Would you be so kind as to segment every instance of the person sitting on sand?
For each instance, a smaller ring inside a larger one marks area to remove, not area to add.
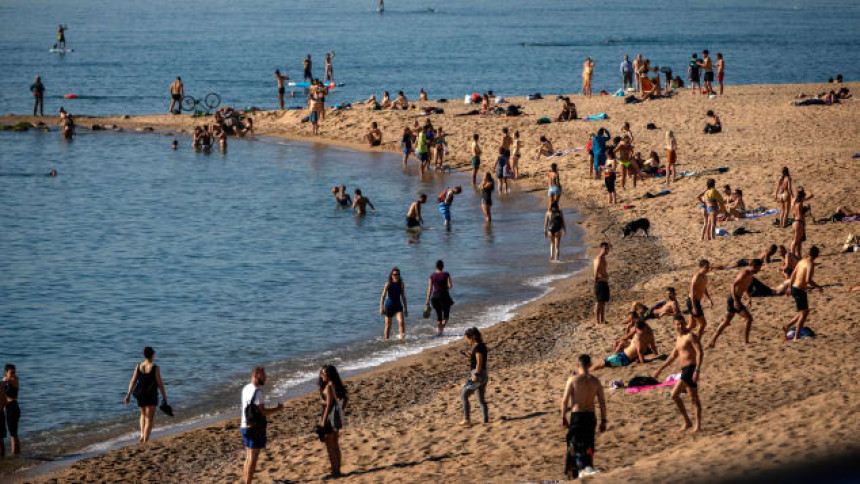
[[[709,348],[714,348],[717,340],[726,327],[728,327],[736,314],[739,314],[745,321],[743,333],[744,343],[749,345],[749,337],[753,316],[747,307],[742,304],[742,297],[745,296],[751,301],[749,294],[749,289],[752,283],[753,276],[759,272],[762,266],[762,259],[754,259],[749,267],[744,268],[737,276],[731,287],[729,296],[727,298],[727,310],[726,315],[723,321],[717,329],[709,344]]]
[[[397,110],[408,110],[410,106],[408,100],[403,92],[404,91],[398,91],[398,95],[394,102],[392,103],[391,108]]]
[[[745,203],[743,199],[743,192],[739,189],[735,189],[732,194],[729,200],[728,207],[728,216],[738,219],[746,217],[746,210]]]
[[[657,319],[667,316],[671,316],[677,314],[681,314],[680,306],[677,297],[676,291],[674,287],[670,286],[666,288],[666,300],[660,301],[650,307],[638,301],[634,302],[632,306],[632,311],[638,313],[643,320],[658,318]]]
[[[366,207],[370,206],[371,210],[376,211],[374,206],[368,198],[362,195],[361,189],[355,189],[354,193],[354,197],[352,205],[353,212],[359,215],[366,215]]]
[[[346,208],[352,206],[352,200],[350,196],[346,191],[345,185],[341,185],[338,190],[338,187],[332,187],[331,191],[337,203],[340,208]]]
[[[371,122],[371,128],[365,136],[365,140],[370,147],[376,147],[381,145],[383,136],[381,131],[378,127],[377,122]]]
[[[643,332],[646,331],[646,324],[640,320],[635,323],[634,333],[629,342],[628,346],[620,351],[618,351],[601,361],[591,366],[590,371],[595,371],[607,367],[625,367],[635,362],[645,363],[644,354],[644,349],[642,337]]]
[[[628,321],[625,328],[625,335],[617,341],[613,351],[614,354],[619,353],[631,343],[638,334],[638,342],[642,351],[643,356],[652,355],[659,355],[657,348],[653,330],[636,311],[632,311],[629,315]]]
[[[698,382],[704,359],[704,352],[698,337],[690,332],[682,315],[676,315],[674,319],[675,327],[678,335],[675,346],[668,358],[653,374],[654,379],[659,379],[660,373],[678,358],[681,368],[681,375],[680,380],[676,385],[671,394],[671,398],[675,403],[683,420],[682,431],[692,428],[694,433],[701,430],[702,410],[701,402],[698,393]],[[695,409],[695,425],[691,422],[681,398],[681,393],[688,391]]]
[[[706,114],[708,119],[703,130],[704,134],[714,134],[722,132],[722,126],[720,118],[712,110],[708,110]]]
[[[382,100],[379,105],[381,109],[391,109],[392,105],[388,91],[384,91],[383,94]]]
[[[545,136],[540,136],[539,141],[539,145],[536,151],[535,157],[535,161],[540,161],[541,156],[546,157],[555,154],[555,150],[551,141]]]
[[[593,467],[593,460],[595,444],[595,430],[597,426],[597,420],[595,416],[594,401],[597,400],[600,410],[600,422],[599,429],[601,433],[605,432],[607,425],[607,417],[606,404],[603,387],[599,379],[590,374],[591,359],[589,355],[583,354],[577,358],[577,374],[568,378],[563,395],[561,403],[562,425],[568,429],[566,437],[567,448],[565,463],[565,474],[567,478],[574,479],[593,475],[597,473]],[[567,411],[571,410],[569,420]]]
[[[578,119],[577,111],[575,104],[571,102],[570,98],[566,96],[562,97],[563,104],[562,109],[555,121],[558,122],[562,122],[574,120]]]
[[[659,155],[654,151],[650,151],[648,159],[644,161],[641,172],[648,175],[652,177],[659,173],[660,161]]]

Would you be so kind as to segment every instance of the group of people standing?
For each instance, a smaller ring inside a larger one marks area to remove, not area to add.
[[[626,91],[630,89],[642,94],[659,94],[663,89],[660,82],[660,73],[665,74],[665,89],[685,87],[679,75],[673,78],[673,70],[666,66],[661,67],[657,66],[651,67],[650,59],[644,59],[642,54],[638,54],[634,60],[630,61],[629,56],[625,55],[620,65],[621,88]],[[715,79],[719,87],[719,94],[723,95],[725,74],[725,62],[722,53],[717,53],[715,62],[710,56],[709,50],[704,49],[700,58],[698,53],[693,53],[687,64],[686,74],[689,87],[694,95],[698,93],[709,95],[718,93],[714,88]],[[583,93],[590,92],[590,83],[595,63],[588,57],[583,65]],[[654,77],[649,77],[650,72],[654,72]]]

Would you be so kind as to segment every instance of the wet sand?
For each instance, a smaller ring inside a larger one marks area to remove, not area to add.
[[[348,482],[515,482],[563,479],[564,434],[558,409],[563,384],[580,352],[605,358],[623,331],[623,319],[634,299],[651,304],[662,299],[666,285],[677,287],[682,303],[698,258],[721,264],[753,256],[772,243],[789,245],[792,230],[774,227],[775,216],[719,224],[729,232],[741,226],[758,233],[703,242],[696,197],[704,188],[706,177],[688,177],[670,186],[671,195],[641,200],[642,194],[663,190],[663,179],[647,180],[619,192],[619,206],[608,207],[603,184],[588,179],[588,156],[581,151],[557,158],[565,191],[562,205],[578,207],[591,256],[600,241],[609,240],[615,248],[608,258],[613,297],[607,308],[608,325],[594,325],[589,273],[556,283],[553,293],[519,311],[515,318],[485,331],[489,351],[491,424],[460,429],[459,387],[469,371],[466,342],[433,349],[347,380],[352,405],[341,440]],[[854,350],[860,337],[860,293],[847,294],[847,287],[860,284],[860,263],[855,253],[840,253],[848,233],[860,233],[858,223],[809,223],[804,250],[817,244],[822,250],[815,279],[826,286],[825,293],[811,292],[809,325],[819,336],[815,339],[784,343],[780,328],[794,316],[794,302],[788,297],[756,298],[751,308],[754,319],[750,346],[741,344],[741,323],[732,323],[713,350],[706,350],[700,385],[705,417],[701,434],[677,433],[681,421],[665,391],[653,390],[634,395],[608,389],[609,430],[597,439],[595,465],[604,474],[594,482],[680,482],[724,480],[825,457],[860,452],[860,400],[853,386],[859,372]],[[494,158],[503,125],[520,132],[525,145],[519,184],[543,193],[549,161],[532,159],[538,136],[546,134],[560,151],[585,146],[588,133],[604,125],[615,135],[626,120],[632,125],[637,152],[657,151],[663,159],[665,129],[672,129],[678,138],[678,171],[730,167],[728,172],[712,176],[718,183],[743,189],[747,207],[777,207],[773,192],[782,166],[791,168],[795,189],[802,184],[816,197],[811,201],[814,218],[827,218],[839,204],[860,209],[858,162],[850,157],[860,151],[860,103],[851,100],[835,106],[794,107],[789,104],[798,92],[818,93],[822,85],[729,86],[725,97],[714,100],[684,92],[671,99],[626,106],[620,98],[573,96],[581,116],[607,111],[611,119],[590,123],[580,121],[535,125],[540,116],[556,117],[561,106],[553,98],[533,102],[511,99],[529,115],[519,118],[452,116],[476,107],[454,102],[439,104],[447,113],[430,117],[434,125],[446,128],[454,168],[468,166],[467,141],[473,132],[482,134],[485,166]],[[242,446],[237,421],[228,421],[80,461],[53,475],[36,477],[38,482],[239,482],[242,470]],[[312,431],[319,411],[319,397],[309,395],[292,400],[270,423],[269,446],[258,467],[260,482],[319,480],[329,472],[325,450]],[[359,108],[328,115],[317,141],[370,150],[360,141],[371,121],[378,121],[387,142],[379,149],[397,151],[403,126],[425,121],[413,112],[375,112]],[[119,125],[126,129],[188,130],[202,121],[188,116],[156,115],[129,118],[78,118],[79,124]],[[260,113],[254,117],[258,134],[308,140],[310,127],[299,122],[304,112]],[[725,313],[725,298],[735,271],[716,271],[710,279],[714,308],[705,305],[707,342]],[[655,372],[658,362],[596,372],[604,384]],[[638,217],[650,218],[653,237],[620,238],[622,224]],[[670,319],[651,321],[662,354],[670,350],[675,338]],[[720,115],[725,132],[711,136],[700,134],[708,108]],[[781,281],[775,263],[767,265],[758,278],[774,287]],[[33,119],[28,117],[0,117],[0,124]],[[645,130],[650,121],[660,129]]]

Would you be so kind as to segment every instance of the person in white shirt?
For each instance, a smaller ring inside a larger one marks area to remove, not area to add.
[[[275,408],[265,409],[265,399],[262,389],[266,381],[265,367],[257,366],[252,369],[251,383],[247,384],[242,390],[241,425],[241,432],[246,451],[246,457],[244,465],[244,484],[251,484],[254,474],[260,450],[266,448],[266,432],[265,425],[260,428],[250,429],[246,416],[246,409],[252,404],[258,407],[264,417],[271,415],[283,409],[283,404],[279,403]]]

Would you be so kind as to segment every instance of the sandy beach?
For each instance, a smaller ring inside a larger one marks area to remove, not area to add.
[[[833,106],[794,107],[790,103],[799,92],[818,93],[827,85],[727,86],[725,96],[714,99],[684,91],[671,98],[627,106],[621,98],[571,96],[581,117],[606,112],[607,121],[535,124],[542,115],[554,119],[562,107],[553,96],[537,102],[511,98],[527,115],[516,118],[454,115],[476,108],[458,101],[418,103],[445,108],[445,113],[428,117],[448,133],[449,163],[455,170],[468,167],[468,139],[479,132],[486,154],[481,173],[491,169],[504,125],[520,134],[525,146],[517,185],[545,197],[548,160],[534,161],[538,137],[545,134],[564,155],[552,158],[561,171],[565,212],[574,207],[582,214],[576,220],[586,231],[590,257],[601,240],[614,244],[608,263],[613,297],[607,308],[607,325],[595,326],[590,272],[556,283],[552,293],[520,310],[514,319],[488,329],[490,423],[465,429],[455,425],[461,419],[459,389],[468,372],[467,342],[455,343],[389,364],[346,381],[352,402],[341,440],[346,482],[528,482],[563,479],[565,439],[558,407],[563,388],[579,353],[605,358],[624,331],[623,322],[633,300],[652,304],[662,299],[667,285],[677,287],[682,304],[699,258],[721,265],[758,254],[770,244],[790,244],[792,231],[775,227],[773,216],[720,223],[729,233],[741,226],[754,233],[703,242],[696,196],[704,190],[706,177],[743,190],[747,207],[777,208],[773,192],[782,166],[790,168],[795,188],[802,185],[812,194],[812,217],[825,220],[841,204],[860,211],[858,160],[851,157],[860,151],[860,104],[852,99]],[[754,319],[749,346],[742,345],[740,322],[732,323],[713,350],[706,350],[699,390],[705,410],[700,434],[678,433],[681,421],[664,388],[633,394],[607,388],[611,381],[653,374],[660,362],[596,371],[607,390],[609,429],[597,439],[595,465],[603,473],[592,482],[699,482],[734,479],[797,465],[814,466],[817,459],[860,453],[860,398],[854,386],[860,366],[854,354],[860,335],[860,293],[848,293],[846,288],[860,284],[858,254],[841,252],[848,234],[860,234],[860,223],[808,223],[805,251],[815,244],[822,250],[814,277],[826,290],[809,294],[811,313],[808,324],[819,336],[794,343],[784,341],[781,329],[796,313],[790,297],[755,298],[751,309]],[[243,452],[236,419],[82,460],[57,473],[23,479],[28,482],[240,482]],[[665,197],[641,198],[666,188],[663,178],[648,179],[619,192],[619,205],[609,207],[603,183],[588,178],[589,159],[584,149],[590,133],[604,126],[615,136],[624,122],[631,123],[636,151],[664,154],[665,131],[672,129],[678,141],[678,171],[700,171],[728,166],[726,173],[681,178]],[[311,137],[304,111],[254,113],[256,134],[338,145],[360,150],[398,151],[402,127],[425,120],[414,111],[371,111],[360,106],[326,114],[319,137]],[[315,394],[294,399],[269,424],[269,446],[258,465],[259,482],[304,482],[321,480],[329,470],[325,451],[312,429],[319,412],[319,397]],[[80,127],[115,125],[127,131],[152,129],[183,134],[212,119],[166,114],[130,117],[76,118]],[[706,343],[725,314],[725,299],[736,271],[714,271],[711,276],[712,308],[706,305]],[[675,336],[670,317],[651,321],[661,355],[672,349]],[[651,237],[621,238],[621,225],[642,216],[651,220]],[[701,133],[708,109],[719,114],[725,131],[714,136]],[[384,134],[383,146],[369,149],[361,139],[375,120]],[[774,288],[781,282],[777,262],[766,265],[758,278]],[[0,125],[37,120],[28,116],[1,116]],[[191,149],[189,138],[182,138],[179,149]],[[534,244],[547,244],[535,231]],[[855,96],[860,84],[848,83]],[[680,372],[676,364],[663,374]]]

